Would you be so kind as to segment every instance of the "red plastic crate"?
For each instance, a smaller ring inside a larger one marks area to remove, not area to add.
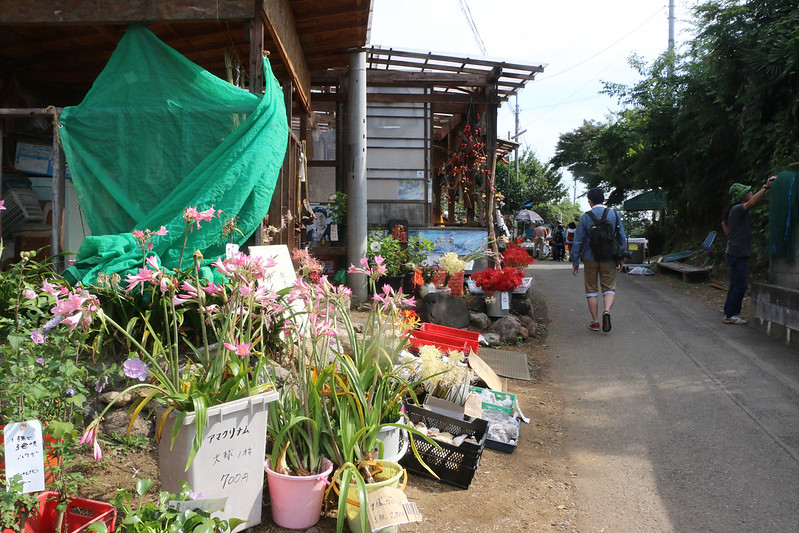
[[[68,498],[67,508],[65,513],[63,533],[74,533],[85,532],[91,523],[101,521],[105,523],[109,532],[113,532],[115,528],[116,514],[116,509],[112,504],[81,498]],[[56,509],[58,493],[47,491],[39,494],[39,514],[28,518],[25,524],[25,533],[55,533],[58,514]]]
[[[470,331],[431,323],[423,322],[420,327],[420,331],[427,333],[440,334],[465,340],[470,349],[477,353],[479,348],[479,332]]]
[[[409,339],[409,345],[416,348],[426,345],[432,345],[446,352],[455,351],[460,351],[468,354],[469,348],[465,340],[456,338],[416,331],[415,330]]]

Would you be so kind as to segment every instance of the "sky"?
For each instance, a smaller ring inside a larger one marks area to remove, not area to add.
[[[463,8],[467,8],[488,57],[528,65],[544,65],[546,69],[518,93],[519,125],[521,149],[531,149],[541,161],[547,162],[554,154],[559,135],[579,128],[585,120],[607,121],[608,113],[620,109],[614,97],[598,93],[603,89],[602,80],[630,85],[640,78],[629,65],[628,58],[635,53],[649,64],[668,48],[669,0],[373,0],[370,44],[424,52],[428,51],[479,58],[483,54]],[[693,0],[675,0],[675,39],[678,49],[690,36],[690,8]],[[498,133],[501,138],[515,135],[515,99],[511,98],[499,111]],[[587,209],[582,183],[575,183],[571,175],[564,172],[564,182],[569,188],[570,197]]]

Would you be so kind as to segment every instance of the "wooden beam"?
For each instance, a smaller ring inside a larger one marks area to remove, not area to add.
[[[367,93],[367,99],[369,102],[400,103],[440,103],[481,104],[490,103],[496,105],[501,104],[503,100],[496,96],[491,96],[476,94],[437,93],[428,95],[422,94]],[[346,95],[337,93],[314,93],[314,102],[337,101],[346,101]]]
[[[249,92],[260,95],[264,91],[265,83],[263,69],[264,45],[264,32],[265,34],[264,22],[260,16],[256,16],[250,23],[249,32],[249,72],[250,76],[249,81]],[[263,0],[254,0],[254,10],[256,14],[262,13],[263,5]]]
[[[296,23],[288,0],[263,0],[263,16],[267,29],[278,49],[276,52],[280,54],[295,87],[301,104],[307,113],[311,113],[310,100],[310,72],[306,63],[303,50],[296,29]]]
[[[77,2],[73,0],[3,0],[0,4],[0,24],[40,24],[63,23],[97,24],[104,23],[129,23],[133,21],[144,23],[163,21],[221,20],[249,19],[253,16],[251,0],[171,0],[167,2],[159,0]]]

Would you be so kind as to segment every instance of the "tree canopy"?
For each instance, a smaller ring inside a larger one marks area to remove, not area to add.
[[[734,181],[759,186],[769,176],[799,158],[799,100],[796,95],[799,78],[799,12],[793,0],[714,0],[699,4],[694,8],[695,36],[679,55],[666,52],[649,66],[635,56],[629,62],[641,75],[640,81],[629,86],[606,83],[604,92],[616,96],[624,108],[604,123],[585,121],[581,127],[561,135],[551,166],[568,169],[588,187],[603,186],[609,193],[609,202],[616,203],[640,190],[657,189],[667,191],[670,210],[678,216],[679,225],[690,234],[699,234],[718,227],[722,211],[728,202],[727,190]]]

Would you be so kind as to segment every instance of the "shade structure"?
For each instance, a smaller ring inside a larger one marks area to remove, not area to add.
[[[539,224],[543,223],[544,221],[542,217],[534,211],[526,209],[522,209],[516,214],[515,219],[518,222],[532,223]]]
[[[651,190],[640,194],[627,200],[623,204],[624,211],[641,211],[660,210],[665,208],[666,200],[666,192],[661,190]]]

